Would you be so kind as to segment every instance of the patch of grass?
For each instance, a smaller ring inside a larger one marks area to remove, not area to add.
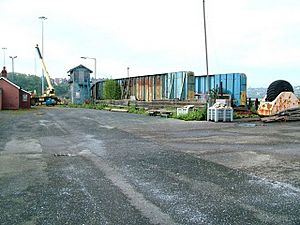
[[[171,113],[171,118],[178,119],[186,121],[197,121],[206,120],[206,110],[204,109],[197,109],[194,111],[187,114],[176,116],[176,112],[174,108],[169,108],[169,111],[173,111],[172,115]],[[105,110],[114,108],[113,106],[109,106],[105,104],[99,104],[86,103],[82,104],[69,104],[68,106],[72,108],[84,108],[88,109]],[[142,114],[146,115],[147,113],[145,109],[146,108],[131,106],[130,107],[126,107],[124,108],[128,109],[128,113],[138,114]],[[115,108],[118,108],[117,105]]]
[[[186,114],[182,114],[177,116],[176,118],[181,120],[188,121],[198,121],[205,120],[206,118],[206,111],[204,110],[197,109],[197,110],[190,112]]]
[[[128,108],[128,112],[130,113],[139,114],[146,114],[146,112],[144,108],[139,108],[132,106]]]
[[[72,108],[80,108],[93,109],[102,110],[106,107],[108,106],[104,104],[97,104],[89,103],[85,103],[83,104],[69,104],[68,106]]]
[[[258,115],[251,112],[234,112],[233,117],[235,119],[250,118],[259,118],[259,117]]]
[[[100,110],[102,110],[108,106],[105,104],[95,104],[95,109]]]

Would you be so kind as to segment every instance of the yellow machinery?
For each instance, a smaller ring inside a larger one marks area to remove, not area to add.
[[[287,81],[281,80],[277,80],[272,83],[268,88],[266,97],[260,104],[257,112],[262,118],[262,120],[267,122],[277,120],[288,120],[291,118],[294,120],[299,118],[300,105],[300,101],[297,96],[293,93],[293,89],[291,85]]]
[[[47,88],[41,96],[32,96],[31,100],[31,104],[34,105],[38,104],[39,103],[41,104],[46,103],[46,105],[54,105],[61,101],[60,100],[55,94],[55,91],[53,86],[51,82],[49,73],[47,69],[44,61],[40,50],[38,45],[37,44],[35,48],[36,48],[44,71],[48,86]]]

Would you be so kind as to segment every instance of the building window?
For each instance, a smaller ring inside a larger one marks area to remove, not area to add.
[[[23,94],[22,96],[22,100],[23,102],[27,102],[28,100],[28,95],[27,94]]]
[[[74,73],[74,82],[77,83],[79,82],[79,73],[80,72],[76,71]]]
[[[87,71],[85,71],[84,76],[84,82],[87,83],[89,82],[90,77],[90,73]]]
[[[84,82],[84,72],[85,71],[81,70],[79,72],[79,84],[83,84]]]
[[[81,98],[80,93],[80,91],[76,91],[78,92],[75,92],[75,97],[76,99],[80,99]]]

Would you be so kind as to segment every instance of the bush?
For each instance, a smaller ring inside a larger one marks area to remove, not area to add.
[[[102,110],[108,106],[105,104],[96,104],[95,107],[95,109],[100,110]]]
[[[206,118],[206,111],[204,110],[196,110],[191,112],[190,112],[186,114],[182,114],[177,116],[177,120],[178,119],[186,121],[198,121],[205,120]]]
[[[110,79],[112,80],[106,80],[104,86],[104,99],[112,99],[116,100],[121,99],[121,88],[119,84],[114,80]]]
[[[144,108],[137,108],[133,106],[131,106],[130,108],[129,106],[128,112],[130,113],[141,114],[145,114],[146,112]]]

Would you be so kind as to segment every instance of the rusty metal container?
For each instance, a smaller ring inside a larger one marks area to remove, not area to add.
[[[135,96],[137,100],[145,101],[164,100],[172,99],[185,100],[190,100],[194,98],[194,89],[195,83],[194,76],[193,72],[181,71],[182,72],[177,72],[158,74],[142,76],[128,78],[116,79],[121,88],[121,99],[127,99],[131,96]],[[97,82],[95,90],[100,93],[93,94],[93,96],[98,96],[98,100],[99,99],[103,98],[103,88],[105,80]]]

